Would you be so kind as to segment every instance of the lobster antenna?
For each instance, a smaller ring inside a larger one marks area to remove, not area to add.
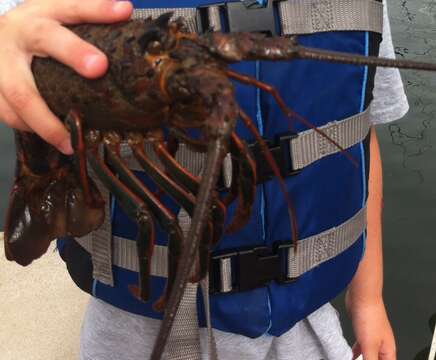
[[[279,185],[281,191],[285,197],[287,203],[288,213],[289,218],[291,226],[291,234],[295,252],[297,251],[298,241],[298,227],[295,208],[292,202],[288,191],[285,185],[285,183],[280,171],[268,148],[268,147],[256,128],[253,124],[253,122],[247,114],[240,108],[239,116],[248,130],[253,134],[255,138],[261,149],[262,154],[268,163],[271,169],[276,177],[278,181]]]
[[[342,152],[341,153],[354,165],[352,166],[358,167],[358,164],[355,159],[351,156],[347,150],[343,148],[340,144],[314,125],[309,121],[292,110],[288,108],[279,94],[273,87],[267,84],[261,82],[253,78],[235,72],[231,70],[226,70],[226,74],[230,77],[242,83],[248,84],[257,87],[262,90],[268,92],[275,100],[281,110],[285,115],[288,119],[292,118],[304,125],[313,130],[318,134],[326,139]]]
[[[348,64],[368,66],[385,67],[405,69],[410,69],[436,72],[436,64],[407,60],[399,60],[384,58],[373,56],[367,56],[352,54],[348,54],[339,52],[322,50],[313,48],[296,45],[293,51],[295,51],[295,58],[304,59],[308,59],[318,61],[323,61]]]

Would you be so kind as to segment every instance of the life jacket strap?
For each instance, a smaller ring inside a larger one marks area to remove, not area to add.
[[[284,178],[297,174],[300,170],[325,157],[339,152],[341,150],[311,128],[297,134],[285,134],[272,143],[267,141],[268,146],[274,159]],[[333,121],[319,128],[339,144],[342,148],[347,149],[364,140],[369,133],[370,125],[370,113],[369,108],[362,112],[339,121]],[[194,175],[198,176],[202,169],[206,158],[205,154],[189,150],[185,144],[181,143],[176,154],[176,160]],[[263,183],[276,176],[265,161],[260,148],[256,142],[248,145],[256,163],[257,184]],[[229,155],[223,163],[222,175],[218,185],[219,191],[231,187],[233,165]],[[132,154],[127,144],[123,143],[121,147],[121,154],[125,162],[131,170],[144,171]],[[146,152],[157,165],[161,166],[160,161],[151,149],[151,144],[146,144]]]
[[[111,236],[111,220],[110,216],[105,216],[103,223],[98,230],[87,235],[91,248],[90,253],[92,258],[93,270],[93,278],[98,280],[103,283],[110,286],[114,286],[112,263],[112,249],[110,240]],[[93,169],[89,166],[88,167],[89,173],[100,192],[105,204],[105,214],[110,214],[110,208],[111,204],[109,191],[107,189],[100,180],[98,176],[96,176]],[[103,149],[100,149],[100,155],[103,156]]]
[[[366,206],[351,218],[338,226],[327,230],[317,235],[312,236],[300,242],[296,252],[292,249],[288,249],[288,264],[287,275],[290,279],[298,277],[317,266],[335,257],[346,250],[357,241],[364,232],[366,228]]]
[[[200,283],[192,283],[188,282],[177,311],[165,351],[164,358],[170,360],[202,360],[198,321],[197,306],[197,295],[199,288],[202,294],[202,298],[204,306],[204,314],[206,319],[209,360],[218,360],[216,344],[211,324],[209,297],[209,280],[207,275]],[[187,235],[191,224],[191,220],[187,212],[182,209],[178,215],[180,225],[185,236]]]
[[[200,289],[203,296],[204,311],[206,320],[207,334],[208,360],[218,360],[218,356],[217,352],[216,343],[211,323],[209,296],[208,283],[209,285],[208,276],[199,283],[190,283],[188,282],[181,300],[165,350],[163,358],[175,360],[202,360],[200,337],[198,324],[197,305],[197,295],[200,284]]]
[[[283,34],[306,34],[330,31],[370,31],[378,33],[382,33],[383,23],[383,6],[382,2],[373,0],[355,0],[351,1],[347,0],[290,0],[278,3],[282,30]]]
[[[302,169],[325,157],[339,152],[341,150],[337,146],[311,128],[298,134],[290,133],[280,136],[274,141],[265,140],[271,154],[284,178],[298,174]],[[369,108],[363,112],[338,121],[333,121],[318,128],[332,139],[344,149],[347,149],[364,140],[368,135],[370,128],[370,111]],[[260,146],[256,143],[252,143],[247,146],[251,152],[256,163],[256,180],[259,185],[275,177],[274,173],[262,154]],[[227,156],[223,163],[222,175],[218,183],[219,190],[224,190],[230,187],[232,182],[233,165],[231,157]]]
[[[340,151],[337,146],[321,135],[310,128],[309,130],[298,133],[298,136],[290,139],[290,153],[292,170],[299,170],[329,155],[331,155]],[[318,128],[323,132],[338,143],[342,148],[347,149],[365,139],[369,132],[370,126],[370,111],[369,106],[365,111],[349,117],[340,121],[333,121]]]
[[[265,286],[271,281],[284,284],[296,281],[300,276],[321,264],[337,256],[346,250],[358,240],[366,228],[366,207],[357,212],[354,216],[338,226],[327,230],[319,234],[298,241],[298,246],[296,250],[291,242],[278,243],[271,249],[264,247],[230,251],[213,258],[211,269],[211,292],[222,293],[245,291]],[[285,260],[286,266],[282,266]]]
[[[273,248],[269,249],[262,247],[258,247],[239,249],[233,249],[212,258],[210,278],[210,292],[215,293],[225,293],[243,291],[267,285],[267,283],[274,280],[280,283],[285,283],[293,281],[306,272],[327,261],[337,256],[354,244],[365,231],[366,223],[366,207],[364,207],[351,218],[335,227],[318,234],[299,240],[296,252],[290,242],[276,244]],[[131,271],[138,272],[139,268],[135,241],[120,237],[113,236],[113,264],[117,266]],[[151,265],[151,276],[168,277],[168,262],[166,246],[155,245]],[[92,250],[92,244],[88,237],[76,239],[76,241],[90,253]]]
[[[282,35],[309,34],[330,31],[367,31],[382,33],[383,23],[383,5],[381,1],[371,0],[322,0],[288,0],[276,1],[270,0],[266,7],[252,6],[247,6],[242,2],[224,2],[208,6],[204,6],[197,8],[153,8],[135,9],[132,17],[137,18],[157,17],[166,12],[174,11],[174,17],[183,17],[190,32],[201,32],[210,30],[217,31],[257,31],[274,33],[275,23],[275,13],[278,16]]]

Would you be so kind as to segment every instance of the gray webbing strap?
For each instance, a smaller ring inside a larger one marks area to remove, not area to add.
[[[282,28],[283,35],[302,34],[309,34],[330,31],[369,31],[382,33],[383,23],[383,6],[381,2],[373,0],[284,0],[278,2],[279,15]],[[134,9],[133,18],[146,18],[150,16],[154,18],[166,12],[173,11],[174,13],[173,19],[180,16],[185,18],[189,31],[194,32],[198,32],[197,21],[197,10],[194,8],[155,8],[151,9]],[[221,31],[221,25],[219,6],[211,6],[207,8],[210,28],[215,31]]]
[[[332,228],[314,236],[299,240],[296,253],[292,247],[288,249],[287,260],[287,276],[289,279],[296,278],[326,261],[340,254],[356,242],[365,230],[366,224],[366,207],[358,212],[350,219],[336,227]],[[221,292],[227,292],[232,290],[232,266],[229,258],[224,257],[220,259]]]
[[[87,250],[91,254],[93,266],[93,278],[107,285],[112,286],[114,283],[112,269],[112,250],[111,241],[112,237],[111,232],[110,214],[110,197],[109,192],[98,178],[90,167],[88,167],[89,174],[95,183],[100,192],[105,203],[105,213],[106,215],[103,223],[98,230],[91,233],[82,238],[80,240],[88,245]]]
[[[200,173],[204,164],[206,158],[206,154],[192,151],[183,143],[179,143],[179,148],[175,155],[175,158],[179,164],[195,176],[198,176]],[[120,147],[123,160],[131,170],[140,171],[144,171],[133,155],[131,150],[127,143],[123,142]],[[152,149],[150,144],[146,143],[145,147],[145,151],[147,155],[157,166],[162,168],[162,164]]]
[[[139,271],[136,246],[136,241],[120,237],[113,236],[113,265],[117,266],[121,268],[135,272]],[[168,263],[167,259],[168,251],[167,246],[155,245],[154,247],[150,273],[152,276],[167,277],[168,275],[167,267]],[[92,245],[91,238],[86,236],[81,238],[76,238],[76,240],[84,249],[90,253],[92,252]]]
[[[366,208],[363,208],[351,218],[339,225],[314,236],[299,240],[297,253],[295,255],[292,247],[289,251],[288,262],[288,273],[289,277],[296,277],[305,272],[309,271],[320,264],[338,255],[356,242],[365,229],[366,223]],[[123,268],[137,272],[138,270],[138,264],[135,241],[119,237],[114,236],[113,241],[113,264]],[[167,277],[167,247],[156,245],[152,259],[151,270],[151,275],[163,277]],[[232,271],[230,258],[224,257],[220,259],[221,289],[222,292],[231,291],[232,287],[231,282],[231,277]],[[76,239],[82,246],[89,251],[89,243],[85,242],[81,239]]]
[[[325,157],[339,152],[341,150],[311,128],[298,134],[298,136],[290,140],[290,153],[291,161],[294,170],[299,170]],[[368,134],[370,128],[369,113],[369,108],[363,112],[352,116],[343,120],[333,121],[319,128],[345,149],[346,149],[364,140]],[[198,175],[205,160],[205,154],[191,151],[182,142],[176,155],[177,161],[183,166],[188,169],[193,169],[193,174]],[[124,144],[122,147],[124,156],[123,158],[128,166],[133,170],[144,171],[133,156],[128,146]],[[231,173],[232,165],[230,157],[226,157],[223,165],[225,185],[229,187],[231,183]],[[154,156],[152,151],[147,151],[150,157]]]
[[[168,360],[201,360],[201,351],[199,330],[197,314],[197,296],[198,284],[188,282],[175,317],[173,325],[166,347],[164,358]]]
[[[383,6],[382,2],[371,0],[292,0],[288,1],[278,1],[278,8],[283,32],[285,35],[294,34],[306,34],[330,31],[369,31],[382,33],[383,23]]]
[[[143,19],[151,17],[154,18],[158,17],[158,16],[168,12],[172,12],[174,13],[172,17],[173,20],[179,17],[183,17],[188,28],[189,32],[198,32],[196,16],[197,12],[195,8],[145,8],[143,9],[136,9],[133,11],[132,18],[137,19]]]
[[[296,253],[292,247],[288,251],[288,278],[295,278],[324,262],[336,256],[348,248],[357,241],[366,228],[366,207],[364,207],[354,216],[342,224],[336,227],[323,232],[317,235],[304,239],[298,243],[298,247]]]
[[[90,168],[90,174],[92,178],[96,183],[102,195],[105,200],[106,206],[105,210],[107,215],[101,228],[86,236],[76,239],[92,256],[94,267],[94,278],[108,285],[113,286],[112,268],[112,264],[134,271],[138,272],[138,265],[136,255],[136,248],[135,241],[124,239],[120,237],[113,237],[113,248],[111,245],[111,228],[109,192],[101,183]],[[190,151],[185,144],[180,144],[175,157],[179,164],[183,166],[194,175],[199,175],[202,169],[206,154]],[[163,246],[155,245],[152,259],[151,270],[151,275],[167,277],[167,248]],[[133,170],[144,171],[134,157],[127,143],[123,142],[120,147],[120,152],[121,156],[127,165]],[[145,143],[145,152],[158,168],[163,166],[153,150],[150,143]]]
[[[290,140],[290,154],[294,170],[301,169],[326,156],[339,152],[340,149],[324,137],[320,135],[312,129],[298,133],[298,136]],[[334,121],[318,128],[321,130],[345,149],[346,149],[364,140],[368,134],[370,129],[369,114],[369,108],[363,112],[340,121]]]
[[[294,170],[301,169],[324,157],[340,151],[336,146],[310,128],[309,130],[298,133],[298,137],[290,139],[290,154]],[[331,122],[319,128],[338,143],[346,149],[364,140],[370,130],[369,109],[343,120]],[[90,241],[85,238],[92,238],[93,249],[89,249],[93,257],[94,269],[94,278],[108,285],[114,284],[111,270],[111,249],[110,242],[111,226],[109,217],[107,216],[103,225],[98,231],[86,236],[82,242]],[[185,144],[181,143],[175,157],[179,163],[194,175],[199,175],[204,164],[205,154],[189,150]],[[127,265],[122,267],[129,268],[135,265],[129,263],[136,260],[122,258],[126,253],[131,254],[130,247],[135,247],[131,243],[123,243],[120,248],[114,246],[114,262],[121,255],[120,262]],[[144,171],[136,160],[127,144],[123,143],[121,147],[121,154],[126,164],[133,170]],[[225,183],[228,187],[231,183],[231,172],[232,166],[230,158],[226,158],[223,165]],[[106,202],[106,214],[109,214],[109,194],[107,190],[93,174],[93,178]],[[145,149],[146,153],[158,167],[162,166],[158,158],[152,149],[150,144],[146,144]],[[159,249],[157,245],[153,259],[160,257]]]
[[[220,276],[221,282],[220,291],[223,292],[228,292],[232,291],[232,275],[231,262],[231,258],[221,258],[219,264]]]
[[[201,360],[201,346],[200,337],[197,314],[197,297],[198,283],[188,283],[187,285],[174,321],[173,327],[167,344],[164,356],[165,360]],[[216,344],[211,325],[209,298],[209,279],[207,277],[200,282],[203,298],[207,327],[208,348],[209,360],[218,360]]]
[[[198,283],[190,283],[188,282],[175,318],[174,322],[165,352],[167,360],[201,360],[201,347],[197,311],[197,297]],[[208,330],[209,359],[213,360],[217,360],[216,345],[213,336],[210,319],[210,314],[208,286],[208,278],[205,278],[201,283]],[[186,238],[191,224],[191,219],[184,209],[181,209],[178,215],[178,221]]]
[[[201,354],[200,339],[197,312],[197,297],[198,283],[192,283],[188,282],[175,317],[173,325],[167,344],[164,358],[170,360],[201,360]],[[184,209],[180,209],[178,216],[178,221],[183,233],[185,240],[189,229],[191,221],[189,216]]]

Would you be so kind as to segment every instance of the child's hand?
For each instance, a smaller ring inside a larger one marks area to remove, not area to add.
[[[33,130],[40,136],[63,152],[68,154],[72,153],[68,132],[58,119],[49,109],[39,94],[30,69],[33,56],[45,57],[50,56],[69,66],[83,76],[93,78],[104,74],[108,66],[106,56],[99,50],[82,40],[61,24],[92,23],[107,23],[116,22],[128,19],[132,11],[132,5],[129,1],[97,0],[28,0],[0,18],[0,42],[1,46],[0,59],[0,119],[9,126],[23,130]]]
[[[364,360],[396,360],[396,351],[394,335],[382,300],[376,301],[372,303],[358,303],[358,301],[347,299],[347,308],[352,321],[356,342],[353,347],[353,359],[356,359],[361,353]]]

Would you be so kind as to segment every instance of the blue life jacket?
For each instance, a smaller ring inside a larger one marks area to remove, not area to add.
[[[266,333],[279,336],[290,329],[293,325],[338,295],[351,280],[363,255],[365,235],[363,233],[355,243],[333,259],[324,262],[302,275],[294,282],[280,285],[273,280],[266,286],[247,291],[227,294],[212,294],[210,300],[212,323],[214,328],[255,338]],[[288,106],[318,127],[322,126],[334,120],[343,119],[362,112],[368,107],[371,100],[374,72],[365,67],[301,60],[284,62],[255,61],[238,63],[232,66],[234,70],[276,87]],[[369,162],[368,138],[346,150],[357,162],[358,166],[353,165],[348,158],[339,152],[324,158],[306,167],[299,173],[285,179],[288,192],[296,210],[299,238],[303,239],[332,228],[351,218],[365,206],[367,195],[368,166]],[[94,296],[121,309],[137,314],[154,318],[161,318],[162,314],[153,311],[151,306],[164,289],[165,278],[152,277],[152,299],[146,303],[136,300],[128,290],[127,285],[137,283],[137,273],[115,266],[113,268],[114,286],[110,286],[92,278],[91,256],[74,241],[59,242],[59,247],[73,278],[80,287]],[[257,186],[256,197],[251,217],[247,225],[235,234],[224,236],[216,247],[215,252],[219,253],[228,249],[262,246],[272,247],[276,244],[291,240],[291,231],[284,194],[280,191],[277,181],[273,180]],[[278,134],[289,132],[289,120],[283,115],[271,95],[252,87],[235,83],[237,101],[256,124],[263,137],[271,139]],[[300,43],[311,47],[367,55],[378,55],[379,34],[361,31],[337,31],[298,36]],[[122,211],[119,207],[115,206],[112,213],[112,235],[135,241],[137,227]],[[133,0],[135,7],[193,7],[217,2],[212,0]],[[252,136],[242,124],[238,123],[236,133],[248,141],[252,141]],[[165,246],[167,239],[166,235],[159,227],[156,236],[156,244]],[[179,210],[178,206],[168,198],[163,197],[164,204],[175,213]],[[299,122],[292,122],[292,129],[298,133],[307,129]],[[156,188],[143,172],[137,174],[151,189]],[[199,301],[199,314],[203,314],[201,301]],[[234,208],[232,204],[228,210],[230,217]]]

